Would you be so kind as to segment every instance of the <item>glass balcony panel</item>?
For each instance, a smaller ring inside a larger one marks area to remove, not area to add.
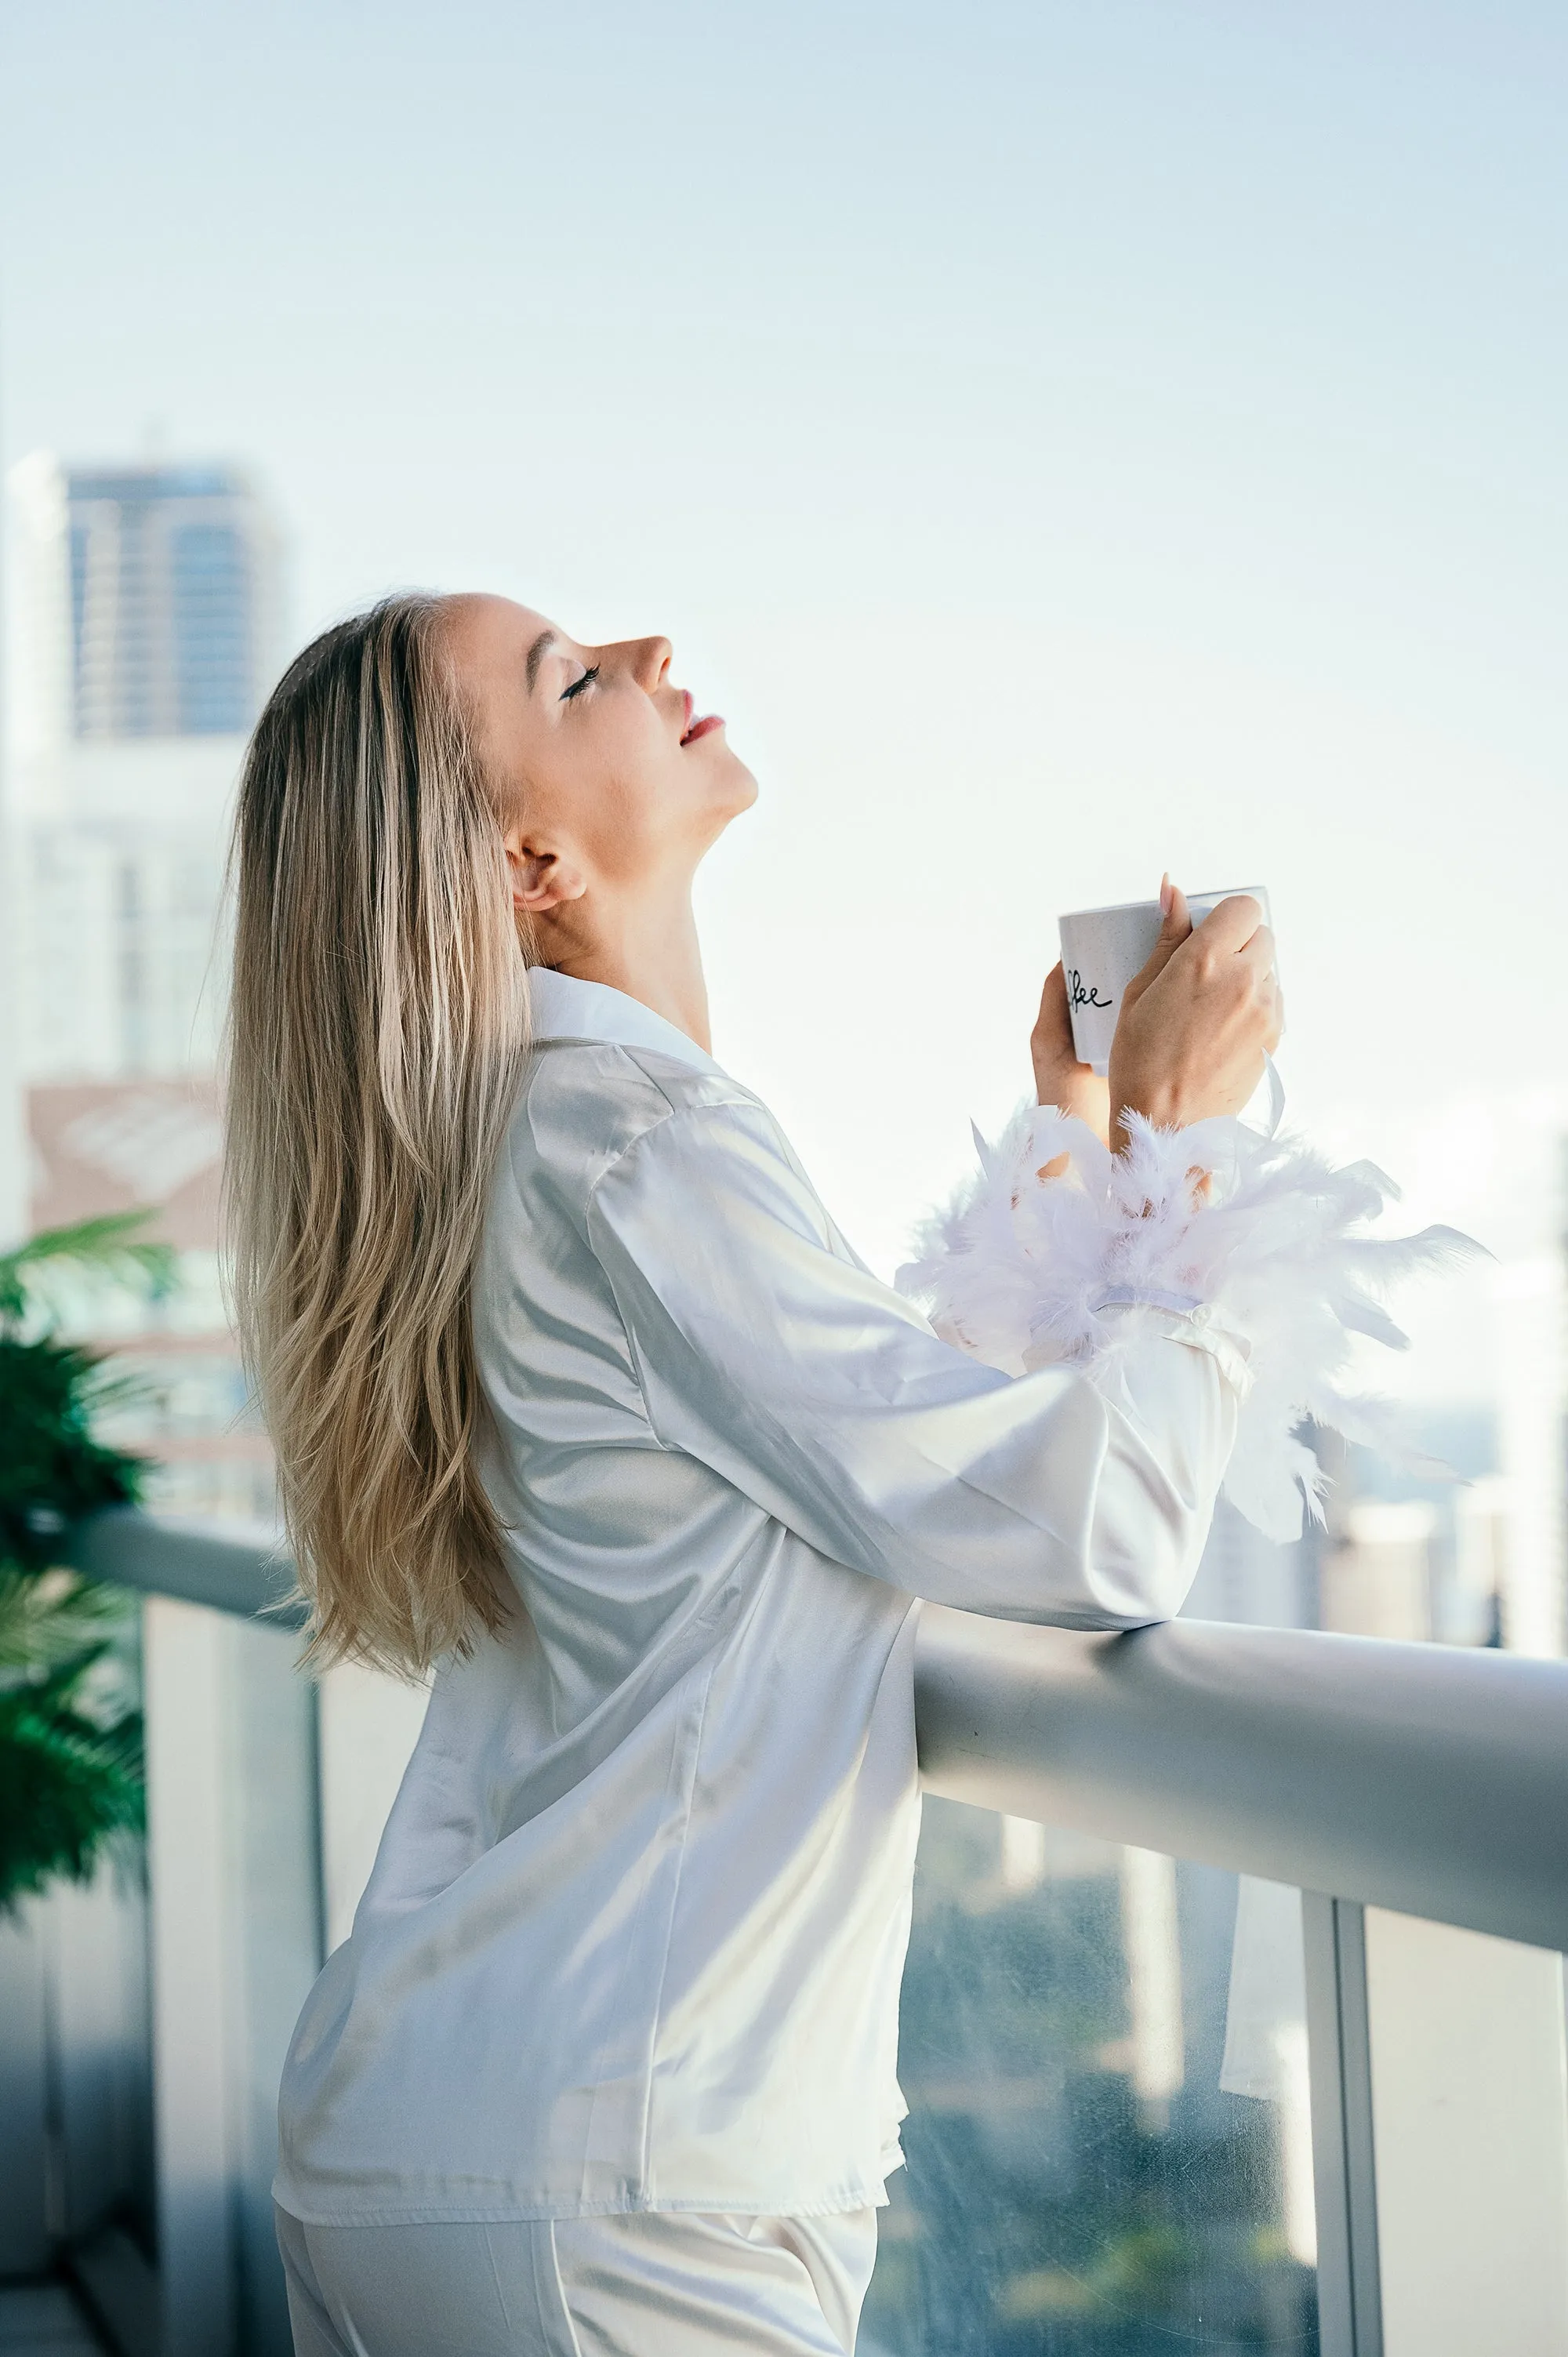
[[[1565,2061],[1563,1964],[1561,1954],[1369,1907],[1364,1920],[1384,2357],[1475,2357],[1477,2351],[1509,2352],[1509,2357],[1552,2357],[1568,2347],[1568,2064]]]
[[[312,1685],[297,1674],[298,1635],[163,1596],[151,1598],[143,1619],[147,1709],[150,1921],[160,2181],[158,2245],[168,2345],[217,2352],[235,2346],[268,2356],[291,2345],[269,2190],[276,2162],[276,2090],[289,2035],[320,1962],[316,1705]]]
[[[1133,2357],[1165,2345],[1225,2357],[1307,2357],[1317,2349],[1310,2127],[1297,1915],[1291,1953],[1293,1892],[1267,1898],[1244,1945],[1252,1973],[1245,2026],[1227,2061],[1227,2018],[1238,1886],[1234,1876],[931,1797],[927,1803],[900,2036],[908,2169],[894,2178],[860,2346],[862,2357]],[[1228,2092],[1221,2075],[1254,2085],[1253,2095]],[[1284,1975],[1269,1949],[1283,1925]]]

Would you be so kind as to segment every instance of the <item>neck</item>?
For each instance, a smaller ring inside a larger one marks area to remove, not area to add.
[[[618,989],[674,1025],[708,1054],[712,1049],[705,980],[688,883],[665,899],[589,910],[583,901],[569,904],[561,913],[576,919],[583,930],[574,938],[551,938],[559,929],[548,923],[540,926],[540,948],[546,963],[564,974]]]

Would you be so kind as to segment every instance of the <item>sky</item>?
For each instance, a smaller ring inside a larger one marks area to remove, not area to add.
[[[1190,0],[805,5],[271,5],[233,7],[0,5],[0,432],[8,459],[44,445],[73,460],[148,451],[238,457],[267,485],[287,535],[290,640],[391,586],[489,587],[525,598],[588,640],[663,629],[701,706],[721,708],[764,793],[705,871],[701,901],[719,1055],[774,1103],[843,1224],[880,1266],[966,1165],[968,1120],[994,1129],[1027,1081],[1026,1034],[1060,909],[1153,894],[1165,866],[1196,890],[1260,880],[1271,888],[1290,1017],[1282,1060],[1293,1122],[1411,1179],[1412,1213],[1468,1222],[1507,1254],[1539,1249],[1554,1220],[1552,1136],[1568,1112],[1561,913],[1568,895],[1568,17],[1552,5]]]

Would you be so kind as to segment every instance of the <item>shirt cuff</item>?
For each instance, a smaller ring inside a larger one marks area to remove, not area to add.
[[[1047,1107],[1026,1106],[994,1146],[977,1136],[980,1172],[924,1230],[922,1257],[899,1272],[898,1284],[926,1306],[937,1329],[987,1362],[1015,1375],[1055,1362],[1090,1363],[1127,1339],[1114,1330],[1132,1308],[1171,1319],[1170,1338],[1211,1354],[1244,1405],[1225,1491],[1240,1511],[1276,1540],[1299,1534],[1304,1500],[1316,1512],[1322,1475],[1297,1431],[1305,1419],[1366,1438],[1367,1405],[1350,1385],[1353,1337],[1403,1344],[1379,1297],[1398,1275],[1477,1248],[1446,1228],[1389,1241],[1364,1232],[1395,1190],[1369,1163],[1336,1168],[1298,1140],[1262,1135],[1228,1117],[1166,1131],[1129,1114],[1127,1150],[1115,1157],[1084,1123]]]

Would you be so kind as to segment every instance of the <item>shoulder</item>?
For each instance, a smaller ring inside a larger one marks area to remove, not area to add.
[[[730,1124],[779,1135],[770,1115],[753,1092],[717,1069],[698,1069],[655,1049],[596,1040],[553,1040],[537,1046],[532,1056],[508,1135],[505,1158],[518,1178],[550,1175],[585,1203],[607,1171],[654,1134],[671,1125],[707,1128],[706,1114],[721,1131]]]

